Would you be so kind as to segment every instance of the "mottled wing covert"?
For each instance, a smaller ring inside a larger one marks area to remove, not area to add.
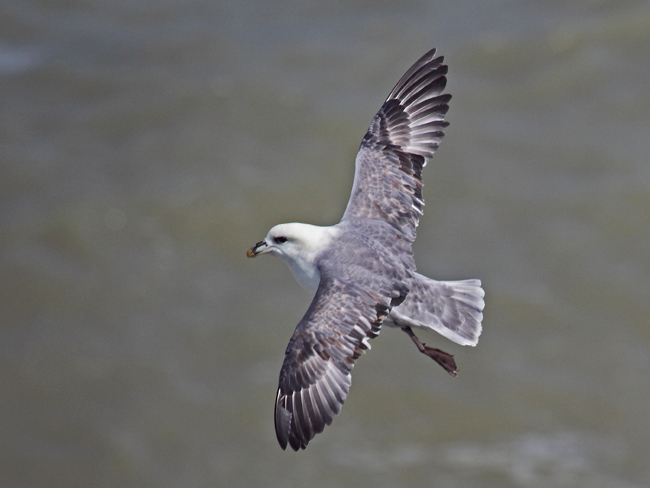
[[[296,328],[287,348],[280,376],[275,408],[275,427],[278,440],[284,450],[288,443],[295,450],[304,449],[312,438],[332,422],[334,416],[338,414],[348,394],[351,381],[350,373],[357,358],[370,346],[367,341],[379,334],[382,321],[389,313],[392,306],[402,301],[408,290],[392,291],[393,298],[363,286],[343,282],[327,276],[321,276],[320,286],[307,312]]]
[[[361,217],[383,219],[399,230],[412,243],[416,236],[416,230],[424,203],[422,195],[422,169],[435,152],[448,124],[444,119],[451,96],[442,93],[446,85],[447,66],[443,64],[443,57],[436,57],[434,48],[414,64],[396,85],[371,123],[356,158],[354,183],[350,199],[342,220]]]

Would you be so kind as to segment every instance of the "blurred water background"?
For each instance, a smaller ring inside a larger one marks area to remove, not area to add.
[[[333,1],[85,0],[12,0],[0,2],[0,485],[4,487],[489,487],[648,487],[650,483],[650,7],[646,0],[512,1]],[[451,99],[448,134],[425,175],[427,205],[415,247],[420,272],[441,279],[482,278],[487,295],[483,335],[477,348],[462,348],[432,334],[422,340],[455,354],[461,373],[454,379],[418,352],[404,333],[386,329],[355,367],[351,393],[341,415],[301,453],[281,452],[274,437],[272,411],[277,379],[287,341],[310,301],[279,259],[246,260],[245,252],[275,224],[289,220],[331,225],[339,220],[351,189],[354,156],[369,122],[396,81],[418,57],[435,45],[447,58]]]

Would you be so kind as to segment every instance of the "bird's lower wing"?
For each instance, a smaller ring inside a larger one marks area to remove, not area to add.
[[[351,382],[351,371],[357,358],[370,346],[367,341],[379,334],[382,321],[389,313],[393,304],[400,303],[407,291],[404,285],[399,285],[387,294],[367,289],[322,275],[320,286],[307,312],[298,325],[287,347],[284,362],[281,370],[275,408],[275,426],[277,438],[283,450],[289,444],[295,450],[304,449],[310,440],[332,422],[334,416],[338,414],[347,396]]]

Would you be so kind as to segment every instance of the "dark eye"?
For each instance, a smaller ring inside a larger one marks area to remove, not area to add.
[[[288,240],[286,237],[282,236],[278,236],[274,238],[274,239],[277,244],[281,244],[287,242]]]

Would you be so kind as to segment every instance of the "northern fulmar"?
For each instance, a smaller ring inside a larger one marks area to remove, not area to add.
[[[452,354],[424,345],[411,328],[431,329],[458,344],[475,346],[481,333],[484,303],[484,292],[478,279],[458,281],[438,281],[417,274],[412,249],[420,216],[423,212],[422,170],[437,149],[448,123],[445,119],[451,95],[442,93],[446,86],[448,68],[433,48],[417,61],[399,81],[373,119],[362,141],[356,158],[354,182],[347,207],[339,224],[324,227],[300,223],[285,223],[273,227],[264,239],[247,251],[248,258],[268,253],[279,257],[288,265],[299,284],[315,296],[289,341],[280,373],[274,413],[277,439],[283,450],[289,444],[295,451],[302,449],[338,415],[351,386],[351,371],[356,361],[370,346],[368,340],[377,337],[382,325],[400,328],[412,339],[419,351],[429,356],[453,376],[458,372]]]

